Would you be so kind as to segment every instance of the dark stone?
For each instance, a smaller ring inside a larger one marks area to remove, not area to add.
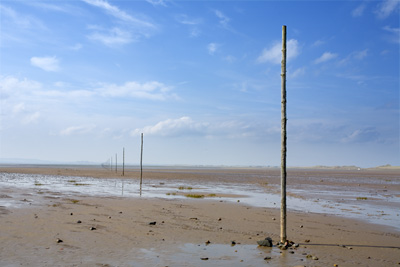
[[[271,247],[273,246],[272,241],[273,240],[269,237],[268,237],[263,240],[257,241],[258,245],[261,246]]]
[[[155,220],[154,222],[150,222],[149,225],[156,225],[156,224]]]
[[[269,256],[267,256],[263,259],[266,260],[268,260],[273,259]]]
[[[210,258],[206,257],[202,257],[201,260],[208,260]]]
[[[82,221],[78,220],[77,222],[78,224],[82,223]]]

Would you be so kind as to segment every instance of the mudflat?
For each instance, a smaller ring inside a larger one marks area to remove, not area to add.
[[[326,212],[314,212],[288,209],[288,220],[287,231],[288,239],[300,245],[283,250],[275,246],[271,248],[259,247],[256,242],[271,236],[274,244],[279,241],[279,202],[275,208],[261,205],[249,205],[243,197],[230,192],[226,193],[216,188],[222,185],[244,187],[249,185],[271,194],[279,194],[279,170],[266,168],[165,168],[143,169],[143,191],[129,195],[86,194],[78,189],[92,186],[97,181],[125,181],[125,186],[139,183],[139,169],[129,168],[121,177],[121,170],[107,170],[95,167],[68,166],[22,167],[0,167],[2,185],[0,191],[0,266],[261,266],[395,266],[400,264],[400,228],[385,222],[385,218],[399,218],[400,208],[400,172],[396,169],[347,170],[343,169],[288,169],[288,191],[293,201],[323,201],[329,201],[330,205],[354,205],[355,212],[373,205],[386,211],[379,215],[372,214],[378,223],[372,223],[360,217],[343,216]],[[75,184],[67,190],[43,185],[64,176],[64,184]],[[151,192],[171,184],[182,186],[173,190],[169,187],[161,193],[149,196]],[[91,185],[84,183],[85,178],[91,178]],[[18,180],[22,173],[25,180]],[[14,183],[16,179],[22,184]]]

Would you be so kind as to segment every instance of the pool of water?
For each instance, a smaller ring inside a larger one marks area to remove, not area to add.
[[[75,177],[9,173],[0,173],[0,206],[13,207],[28,205],[40,205],[41,196],[68,197],[85,195],[91,196],[138,197],[154,198],[179,199],[187,198],[185,194],[199,194],[204,195],[206,199],[217,201],[239,202],[243,204],[259,207],[280,208],[280,195],[276,193],[279,188],[273,186],[268,189],[255,184],[232,183],[226,184],[215,182],[208,182],[204,184],[190,180],[167,182],[163,183],[158,180],[146,180],[140,188],[138,180],[116,179],[104,179],[85,177]],[[400,231],[399,218],[400,197],[394,195],[389,195],[384,190],[378,191],[372,191],[361,187],[351,191],[343,191],[340,187],[330,186],[312,186],[308,185],[307,188],[295,187],[288,188],[287,206],[289,210],[330,214],[365,220],[373,223],[395,227]],[[183,186],[186,189],[178,189]]]

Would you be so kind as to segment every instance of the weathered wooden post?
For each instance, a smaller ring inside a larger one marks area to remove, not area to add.
[[[115,155],[115,171],[117,174],[117,152]]]
[[[286,151],[286,143],[287,139],[286,132],[286,126],[287,122],[286,115],[286,27],[284,24],[282,27],[282,51],[281,74],[281,203],[280,226],[280,238],[282,243],[285,243],[287,240],[286,227],[287,223],[286,218]]]
[[[124,151],[125,151],[123,147],[123,158],[122,172],[122,176],[124,176],[124,171],[125,157],[125,152]]]
[[[140,164],[140,188],[142,185],[142,165],[143,149],[143,133],[141,133],[141,149]]]

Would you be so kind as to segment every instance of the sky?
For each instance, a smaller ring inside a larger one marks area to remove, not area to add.
[[[287,166],[350,165],[370,167],[388,164],[400,166],[399,139],[400,1],[218,1],[150,0],[146,1],[90,0],[0,0],[0,159],[33,159],[60,162],[88,161],[98,163],[106,162],[117,155],[121,163],[123,147],[127,163],[140,164],[141,132],[144,138],[143,164],[180,165],[281,166],[281,90],[282,26],[287,25]]]

